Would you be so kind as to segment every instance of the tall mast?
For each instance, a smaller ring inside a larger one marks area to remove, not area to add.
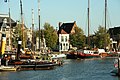
[[[107,18],[107,0],[105,0],[105,33],[106,35],[106,30]],[[107,45],[106,41],[107,42],[105,38],[105,49]]]
[[[107,0],[105,0],[105,32],[106,30],[106,26],[107,20],[106,22],[107,16]]]
[[[32,50],[34,50],[34,10],[32,8]]]
[[[40,48],[40,0],[38,0],[38,12],[39,24],[39,50]]]
[[[11,36],[11,18],[10,5],[10,0],[8,0],[9,10],[9,18],[10,30],[10,39],[9,46],[11,50],[12,48],[12,43],[11,39],[12,41]]]
[[[89,36],[90,32],[89,33],[90,25],[90,21],[89,23],[90,19],[90,15],[89,17],[90,13],[89,14],[90,10],[89,12],[90,4],[90,0],[88,0],[88,45],[90,48],[90,34]]]
[[[22,40],[23,48],[25,48],[25,44],[24,37],[24,26],[23,15],[22,2],[21,0],[20,0],[20,4],[21,12],[21,19],[22,25],[21,26],[22,36]]]

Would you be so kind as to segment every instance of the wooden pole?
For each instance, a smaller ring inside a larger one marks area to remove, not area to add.
[[[89,33],[90,25],[90,16],[89,15],[90,15],[89,11],[90,12],[89,10],[90,6],[90,0],[88,0],[88,46],[90,47],[90,31]]]
[[[39,51],[40,49],[40,0],[38,0],[38,12],[39,24]]]
[[[10,30],[9,28],[10,32],[10,38],[9,45],[11,51],[12,49],[12,41],[11,28],[12,28],[11,23],[11,18],[10,5],[10,0],[8,0],[9,10],[9,18]]]
[[[32,8],[32,49],[34,52],[34,12]]]
[[[20,0],[21,13],[21,19],[22,25],[21,26],[22,36],[22,40],[23,50],[25,48],[25,44],[24,35],[24,27],[23,14],[22,5],[22,1]]]
[[[106,34],[106,30],[107,18],[107,0],[105,0],[105,36]],[[107,45],[106,41],[107,42],[105,38],[105,51],[106,49]],[[107,36],[106,35],[106,37],[107,37]]]
[[[105,0],[105,32],[106,30],[106,25],[107,21],[106,23],[107,15],[107,0]]]

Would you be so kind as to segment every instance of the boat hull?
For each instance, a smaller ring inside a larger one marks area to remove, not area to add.
[[[17,71],[18,67],[10,66],[1,66],[0,69],[0,71]]]
[[[66,58],[69,59],[77,59],[79,57],[77,55],[73,54],[66,54]]]
[[[8,64],[14,66],[15,65],[20,66],[20,70],[36,70],[49,69],[53,69],[55,65],[56,66],[57,65],[51,62],[37,61],[34,62],[30,61],[15,61],[11,63]]]
[[[100,57],[99,53],[98,55],[94,54],[86,54],[82,53],[84,54],[79,54],[78,57],[81,58],[93,58]]]

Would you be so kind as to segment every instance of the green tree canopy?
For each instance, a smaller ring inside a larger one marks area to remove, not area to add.
[[[73,46],[79,48],[77,49],[82,48],[85,46],[85,38],[84,33],[82,29],[78,27],[75,27],[75,33],[74,34],[70,34],[70,44]]]
[[[49,24],[50,23],[45,23],[44,26],[44,35],[46,42],[47,47],[52,48],[52,49],[55,48],[55,47],[57,43],[58,38],[57,31],[53,28],[54,27]]]
[[[106,48],[110,43],[110,37],[109,33],[107,33],[104,27],[100,26],[99,25],[98,31],[95,32],[94,41],[95,46],[99,48]]]
[[[21,25],[20,24],[16,24],[18,25],[15,27],[14,36],[13,34],[14,38],[12,41],[12,43],[16,48],[18,44],[17,38],[18,39],[19,36],[22,40],[22,36]]]
[[[14,39],[13,42],[15,46],[17,46],[18,42],[17,42],[17,38],[19,37],[20,39],[23,40],[22,38],[23,38],[23,34],[22,34],[22,24],[19,23],[19,24],[17,24],[17,26],[15,27],[15,31],[14,31]],[[27,39],[28,38],[26,29],[27,30],[27,28],[24,29],[24,42],[25,42],[25,47],[26,47]],[[23,43],[22,46],[23,46]],[[24,26],[25,26],[25,25]],[[22,41],[23,42],[23,41]]]

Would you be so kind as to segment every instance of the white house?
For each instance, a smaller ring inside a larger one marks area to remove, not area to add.
[[[59,23],[59,28],[58,32],[59,38],[59,49],[60,53],[62,51],[68,51],[70,48],[69,35],[75,33],[75,30],[74,30],[76,26],[76,22],[74,21],[75,22],[67,23],[61,23],[63,24]]]
[[[59,51],[68,51],[69,47],[69,34],[59,34]]]

